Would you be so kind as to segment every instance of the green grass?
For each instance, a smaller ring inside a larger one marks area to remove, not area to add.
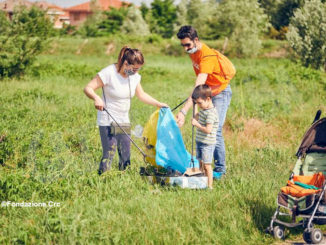
[[[284,186],[296,159],[294,155],[305,131],[309,126],[317,109],[325,110],[326,84],[325,74],[295,64],[286,59],[233,59],[238,73],[232,81],[233,95],[225,126],[225,132],[228,172],[226,178],[214,182],[214,191],[188,190],[151,185],[138,175],[139,167],[144,165],[142,158],[136,148],[132,147],[132,167],[124,172],[118,171],[116,157],[111,171],[99,177],[97,171],[101,153],[101,146],[93,102],[83,94],[82,89],[98,71],[115,60],[119,47],[110,55],[105,55],[104,48],[106,40],[98,39],[90,41],[97,43],[92,50],[77,55],[73,49],[83,40],[61,40],[60,49],[43,54],[26,76],[20,79],[0,81],[0,136],[4,137],[0,145],[0,199],[15,202],[60,202],[60,207],[28,207],[0,207],[0,242],[6,244],[38,244],[42,243],[65,244],[209,244],[269,244],[275,241],[264,232],[276,207],[275,200],[280,187]],[[162,46],[155,44],[143,44],[146,63],[141,71],[143,88],[151,95],[173,107],[190,94],[195,77],[187,56],[167,56],[160,54]],[[131,116],[133,125],[144,125],[155,108],[143,104],[134,98],[132,102]],[[181,129],[187,149],[191,151],[191,132],[190,115],[188,115],[187,124]],[[295,239],[301,235],[294,231],[286,239]],[[140,139],[135,140],[142,146]]]

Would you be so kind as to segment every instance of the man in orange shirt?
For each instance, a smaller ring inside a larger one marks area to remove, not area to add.
[[[176,36],[180,39],[181,44],[189,55],[192,61],[194,70],[197,76],[194,87],[203,84],[207,84],[212,90],[213,95],[212,100],[217,112],[219,119],[219,125],[216,137],[216,143],[214,151],[214,163],[215,165],[214,172],[217,172],[217,176],[220,176],[226,173],[225,152],[225,146],[222,131],[223,126],[232,95],[231,88],[229,84],[230,80],[224,75],[217,57],[218,53],[213,49],[210,48],[199,40],[196,30],[191,26],[182,26]],[[181,127],[184,123],[187,112],[192,106],[191,95],[184,106],[176,116],[179,127]]]

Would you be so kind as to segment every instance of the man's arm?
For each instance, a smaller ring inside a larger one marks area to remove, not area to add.
[[[185,116],[190,108],[191,108],[193,103],[192,100],[191,95],[194,89],[193,89],[187,101],[184,106],[177,115],[176,117],[177,121],[179,127],[182,127],[184,123],[185,119]],[[208,74],[206,73],[199,73],[196,79],[194,88],[199,85],[204,84],[206,84],[205,83],[207,79]]]

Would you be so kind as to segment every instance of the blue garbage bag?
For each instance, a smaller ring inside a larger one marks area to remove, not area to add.
[[[179,172],[184,173],[188,167],[192,167],[191,154],[186,150],[179,127],[178,127],[176,122],[174,116],[169,108],[161,108],[159,113],[159,117],[157,125],[157,139],[155,149],[156,147],[156,155],[155,159],[157,164],[165,168],[170,168]],[[199,167],[198,161],[194,156],[194,167]]]

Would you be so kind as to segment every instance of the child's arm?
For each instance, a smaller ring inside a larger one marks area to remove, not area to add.
[[[194,117],[198,122],[199,116],[198,106],[196,104],[194,107],[195,111],[194,109]]]
[[[199,113],[196,113],[194,118],[198,121],[199,117]]]
[[[209,123],[205,125],[207,126],[202,126],[197,120],[193,118],[192,121],[192,125],[199,129],[203,132],[207,134],[211,133],[211,132],[213,128],[213,124]]]

